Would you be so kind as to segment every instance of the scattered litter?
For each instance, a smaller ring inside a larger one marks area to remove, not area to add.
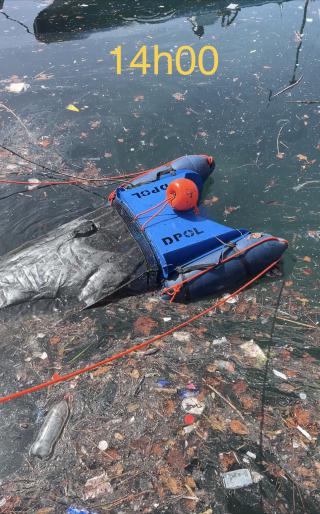
[[[256,454],[251,452],[252,451],[247,451],[246,454],[247,456],[253,459],[256,459]]]
[[[301,392],[300,391],[299,396],[301,400],[306,400],[307,396],[306,393]]]
[[[182,409],[188,413],[196,415],[201,415],[205,407],[205,406],[204,402],[200,402],[197,398],[190,397],[192,398],[185,398],[182,402]]]
[[[186,426],[184,426],[183,430],[185,434],[189,434],[196,430],[196,424],[194,423]]]
[[[220,337],[222,338],[217,338],[212,341],[213,346],[214,345],[218,345],[223,344],[228,342],[226,337],[224,336]]]
[[[107,441],[103,440],[101,440],[98,444],[98,446],[99,450],[104,451],[109,447],[107,446],[109,446]]]
[[[264,477],[259,473],[255,471],[251,471],[251,474],[253,483],[257,483],[261,481]]]
[[[172,318],[170,317],[164,317],[163,320],[164,322],[168,322],[172,320]]]
[[[108,476],[106,472],[103,473],[90,479],[85,483],[83,496],[83,500],[95,499],[95,498],[103,495],[110,494],[114,491],[109,481]]]
[[[198,390],[198,388],[194,383],[190,382],[186,385],[186,389],[194,391]]]
[[[207,371],[211,372],[215,372],[216,370],[223,371],[230,373],[234,373],[235,369],[235,367],[234,363],[226,360],[218,359],[217,359],[207,366]]]
[[[262,367],[265,363],[267,359],[265,354],[261,348],[252,340],[249,341],[240,345],[241,352],[242,352],[245,357],[249,359],[251,364],[256,367],[258,368]]]
[[[80,109],[74,105],[73,104],[69,104],[66,108],[68,110],[74,112],[80,112]]]
[[[168,380],[164,378],[162,378],[157,381],[157,385],[160,387],[167,387],[171,385],[171,382]]]
[[[238,296],[233,296],[235,297],[229,298],[230,299],[226,300],[226,303],[230,304],[234,304],[238,302]],[[223,298],[228,298],[229,294],[225,295],[224,294]]]
[[[14,82],[16,83],[12,83],[7,86],[6,85],[6,90],[12,93],[14,93],[19,94],[19,93],[27,91],[30,87],[30,84],[29,84],[22,82]]]
[[[240,469],[224,473],[222,475],[224,486],[227,489],[236,489],[246,487],[253,484],[253,481],[250,470],[243,468],[245,469]]]
[[[226,8],[230,10],[238,10],[239,8],[239,4],[231,3],[226,7]]]
[[[177,341],[182,342],[186,342],[190,341],[191,337],[190,333],[188,332],[179,331],[179,332],[174,333],[173,336]]]
[[[281,372],[276,370],[277,369],[273,369],[273,371],[274,375],[285,380],[288,380],[288,378],[285,374]]]
[[[49,411],[47,415],[35,441],[30,449],[30,455],[44,459],[48,458],[52,453],[55,445],[60,436],[69,416],[69,407],[67,401],[63,400],[54,405]]]
[[[320,240],[320,230],[309,230],[308,232],[308,236],[316,240]]]
[[[37,357],[42,360],[46,360],[48,358],[48,354],[45,352],[41,352],[43,353],[39,353],[35,355]]]
[[[179,394],[180,398],[189,398],[197,396],[199,394],[199,390],[197,388],[192,390],[188,389],[183,389],[179,391]]]
[[[311,435],[304,429],[299,425],[298,424],[297,428],[300,432],[303,435],[310,441],[314,440],[313,439]]]
[[[195,423],[196,419],[194,415],[192,414],[186,414],[184,417],[184,424],[187,425],[193,425],[191,424]]]

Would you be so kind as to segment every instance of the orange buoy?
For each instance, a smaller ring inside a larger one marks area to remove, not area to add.
[[[175,210],[180,211],[184,211],[197,208],[199,193],[198,189],[196,185],[191,179],[182,178],[173,181],[169,184],[166,193],[167,198],[168,202]]]

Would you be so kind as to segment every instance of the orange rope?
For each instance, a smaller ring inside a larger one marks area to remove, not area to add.
[[[147,224],[157,217],[157,216],[161,214],[161,213],[166,207],[169,202],[169,199],[166,199],[165,201],[158,211],[157,211],[144,222],[141,227],[141,231],[145,231],[144,230]]]
[[[143,215],[148,213],[157,208],[162,206],[162,205],[167,203],[168,201],[168,199],[166,197],[165,199],[156,204],[145,210],[140,212],[134,216],[133,221],[135,221],[140,217]]]
[[[264,275],[280,261],[280,258],[269,265],[262,271],[239,288],[234,292],[216,302],[212,305],[194,316],[162,333],[154,336],[146,341],[131,347],[105,359],[61,376],[55,373],[52,379],[29,388],[1,397],[0,398],[0,404],[49,387],[61,382],[64,382],[75,377],[94,370],[102,366],[124,357],[132,353],[142,349],[157,341],[178,331],[206,315],[227,302],[227,301],[240,293]]]

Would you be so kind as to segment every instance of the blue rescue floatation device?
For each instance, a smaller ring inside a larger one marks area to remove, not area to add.
[[[181,183],[186,179],[195,185],[200,200],[204,183],[213,171],[215,166],[213,158],[205,155],[180,157],[168,165],[159,167],[136,178],[130,184],[117,188],[112,203],[126,222],[131,233],[139,243],[147,260],[154,267],[156,261],[159,271],[158,281],[164,286],[164,298],[179,299],[194,299],[207,295],[211,295],[237,286],[257,274],[273,262],[280,259],[288,244],[286,240],[265,234],[253,233],[246,229],[233,228],[216,222],[208,217],[205,209],[201,206],[183,211],[174,208],[173,195],[169,198],[167,194],[168,187],[171,191],[173,181]],[[159,213],[151,214],[159,206]]]

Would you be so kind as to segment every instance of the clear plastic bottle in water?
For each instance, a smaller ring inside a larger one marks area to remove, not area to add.
[[[61,400],[52,406],[45,418],[45,419],[36,439],[30,449],[30,455],[44,459],[49,458],[53,451],[55,445],[60,436],[69,416],[69,406],[67,400]]]

